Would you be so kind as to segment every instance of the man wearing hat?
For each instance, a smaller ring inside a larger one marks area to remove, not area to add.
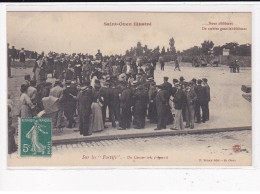
[[[185,110],[186,118],[186,127],[184,128],[188,128],[193,129],[194,127],[194,123],[195,107],[195,103],[197,99],[197,96],[194,90],[191,89],[192,85],[192,82],[189,82],[185,89],[186,98],[187,98],[185,106],[186,112]]]
[[[143,129],[145,126],[145,119],[147,112],[148,95],[147,91],[145,91],[142,85],[139,85],[133,95],[133,101],[134,105],[133,110],[134,120],[133,124],[134,124],[136,129]]]
[[[53,88],[51,88],[50,93],[49,95],[54,97],[58,98],[58,101],[59,105],[58,103],[59,110],[56,116],[55,115],[54,123],[54,127],[59,128],[63,127],[62,124],[63,107],[63,104],[61,102],[63,96],[63,92],[62,83],[58,80],[56,80]]]
[[[77,89],[74,84],[71,84],[71,81],[67,80],[65,83],[66,86],[63,92],[63,96],[62,101],[64,109],[64,114],[67,119],[68,123],[68,128],[72,128],[74,126],[75,128],[76,123],[74,119],[74,115],[76,111],[76,103]]]
[[[157,84],[154,82],[150,82],[149,91],[148,90],[149,100],[149,105],[148,114],[147,118],[150,119],[151,124],[152,123],[156,123],[157,121],[157,115],[156,104],[156,100],[157,90],[155,85]]]
[[[79,82],[82,83],[82,61],[77,57],[74,61],[74,65],[75,79],[78,80],[79,78]]]
[[[184,80],[185,80],[183,76],[181,76],[179,80],[179,83],[182,88],[184,88]]]
[[[51,73],[53,79],[54,73],[53,75],[54,67],[54,59],[51,53],[49,53],[47,58],[47,62],[46,66],[47,64],[48,73]]]
[[[176,92],[177,90],[176,84],[180,83],[179,82],[177,78],[176,80],[174,77],[173,81],[173,85],[171,94],[173,97]]]
[[[153,129],[156,130],[166,129],[167,120],[166,113],[167,113],[166,110],[169,103],[169,101],[167,101],[167,99],[166,95],[165,90],[162,89],[162,85],[157,85],[157,94],[155,100],[156,100],[157,118],[157,128]]]
[[[174,62],[175,62],[175,65],[174,72],[177,68],[177,70],[182,71],[180,69],[178,57],[177,55],[176,58]]]
[[[197,99],[198,99],[197,101],[198,105],[197,103],[197,108],[196,113],[197,123],[200,123],[201,121],[201,113],[200,108],[202,111],[202,120],[203,124],[207,119],[206,114],[206,105],[208,100],[206,88],[202,86],[202,80],[200,79],[198,80],[197,81],[197,85],[196,89]]]
[[[109,107],[110,99],[110,93],[109,82],[105,81],[103,84],[103,85],[100,90],[100,96],[99,101],[101,102],[102,106],[102,115],[104,126],[104,128],[108,128],[105,125],[107,109]],[[115,120],[113,116],[112,121],[112,125],[115,126]],[[109,110],[110,112],[112,111],[110,110]]]
[[[124,84],[124,88],[123,88],[121,93],[120,96],[120,111],[119,126],[118,130],[125,130],[126,128],[130,128],[131,124],[132,117],[131,113],[132,99],[132,91],[130,87],[126,84]]]
[[[124,66],[125,64],[124,60],[122,58],[121,56],[118,63],[120,64],[118,64],[119,66],[119,73],[121,74]]]
[[[108,109],[111,110],[111,117],[113,113],[115,117],[115,120],[119,121],[120,115],[120,97],[119,99],[121,92],[122,89],[120,85],[117,85],[117,83],[112,83],[110,89],[110,100],[111,98],[109,105],[111,108]],[[115,126],[117,125],[113,126],[113,127],[117,127]]]
[[[159,57],[159,61],[161,65],[161,70],[164,71],[165,61],[164,63],[164,59],[161,55],[161,57]]]
[[[98,49],[98,53],[95,55],[96,59],[97,60],[98,60],[102,61],[103,59],[102,52],[101,54],[100,49]]]
[[[166,94],[166,99],[168,102],[168,106],[166,108],[167,124],[172,124],[173,120],[173,116],[171,112],[171,108],[169,104],[170,97],[172,94],[172,83],[171,85],[168,81],[169,77],[164,77],[164,83],[162,85],[162,89],[165,90]]]
[[[126,63],[123,68],[122,71],[124,73],[127,75],[127,79],[129,77],[133,70],[133,69],[130,62],[126,62]]]
[[[206,121],[210,120],[209,119],[209,103],[211,99],[210,98],[210,88],[208,84],[208,80],[205,78],[203,78],[202,81],[203,81],[203,85],[206,89],[206,98],[205,105],[206,117]]]
[[[62,63],[60,58],[58,57],[57,56],[57,60],[54,61],[54,76],[56,79],[60,79],[62,75],[63,69]]]
[[[24,63],[25,61],[25,51],[23,47],[19,53],[20,58],[20,62]]]
[[[92,90],[87,86],[83,86],[77,96],[78,104],[79,122],[79,128],[80,134],[84,136],[88,136],[92,134],[92,133],[90,130],[90,116],[92,112],[91,107],[93,101],[92,94]]]

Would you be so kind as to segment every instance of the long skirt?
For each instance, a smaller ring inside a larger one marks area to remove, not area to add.
[[[96,132],[104,130],[104,126],[103,122],[101,106],[97,103],[92,103],[91,110],[92,108],[92,112],[90,120],[90,131],[92,132]]]

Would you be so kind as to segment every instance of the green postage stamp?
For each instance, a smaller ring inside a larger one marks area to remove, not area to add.
[[[52,127],[51,118],[21,118],[19,121],[19,139],[20,143],[19,146],[20,156],[51,156],[52,152]]]

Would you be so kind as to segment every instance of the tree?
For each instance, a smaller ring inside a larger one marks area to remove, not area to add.
[[[227,44],[223,45],[223,48],[228,49],[230,50],[230,54],[233,55],[237,55],[237,51],[236,53],[237,47],[240,45],[236,42],[231,42],[229,43],[225,43]]]
[[[128,51],[127,49],[125,54],[128,58],[130,55],[130,54],[129,50]]]
[[[166,54],[165,49],[165,47],[163,47],[161,53],[162,57],[163,56]]]
[[[207,40],[206,42],[206,40],[201,44],[202,48],[202,53],[206,55],[210,54],[209,50],[210,52],[213,47],[214,47],[214,43],[211,41]]]
[[[142,56],[143,54],[143,49],[141,43],[142,42],[137,42],[136,53],[137,56]]]
[[[175,55],[176,53],[175,45],[175,41],[173,37],[169,40],[169,43],[171,54]]]
[[[154,47],[153,53],[153,56],[157,58],[159,58],[160,54],[160,49],[158,45],[155,49]]]
[[[215,56],[218,56],[223,54],[223,46],[216,46],[213,48],[213,52]]]
[[[182,54],[188,56],[197,56],[201,54],[201,48],[197,46],[193,46],[195,47],[192,47],[183,51]]]
[[[236,50],[236,54],[239,56],[251,56],[251,44],[245,44],[237,46]]]

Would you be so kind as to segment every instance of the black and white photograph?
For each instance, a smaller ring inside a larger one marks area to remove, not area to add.
[[[8,154],[7,158],[9,167],[58,166],[211,166],[252,166],[252,105],[251,100],[252,74],[251,70],[252,62],[251,54],[252,48],[252,15],[248,12],[94,12],[80,12],[8,11],[6,26],[7,35],[8,103]],[[22,134],[28,129],[23,129],[20,121],[28,119],[44,119],[51,118],[51,130],[52,150],[51,156],[45,157],[46,150],[44,126],[36,125],[30,136]],[[32,144],[21,144],[27,142],[26,137]],[[26,156],[20,155],[28,151]]]

